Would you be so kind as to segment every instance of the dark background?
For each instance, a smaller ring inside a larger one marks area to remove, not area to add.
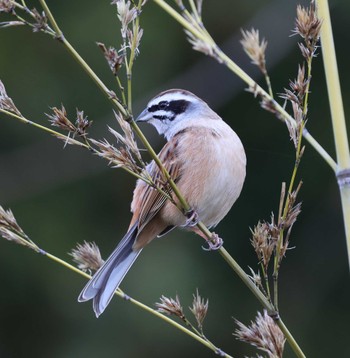
[[[2,240],[0,246],[0,357],[187,357],[191,356],[212,357],[213,353],[185,335],[134,306],[116,298],[97,321],[89,304],[78,304],[76,299],[85,282],[83,278],[55,263],[24,248]],[[142,110],[150,97],[167,88],[178,87],[191,90],[204,99],[235,129],[245,146],[248,158],[247,179],[240,199],[216,230],[225,241],[225,247],[244,268],[257,268],[256,258],[249,242],[251,228],[260,220],[268,220],[272,211],[277,212],[281,182],[289,180],[294,160],[293,147],[284,125],[260,108],[258,102],[244,90],[244,84],[224,67],[192,50],[178,24],[149,0],[140,20],[145,33],[134,71],[135,114]],[[76,147],[63,147],[63,143],[41,131],[0,114],[0,204],[13,210],[21,226],[40,247],[66,260],[71,260],[67,254],[78,242],[95,241],[106,258],[127,228],[130,217],[129,207],[135,180],[121,170],[110,170],[104,161]],[[293,231],[292,244],[296,248],[288,252],[280,273],[280,308],[283,319],[308,357],[350,357],[348,321],[350,296],[348,263],[339,195],[334,174],[319,155],[308,145],[298,175],[304,182],[300,195],[303,211]],[[174,231],[164,239],[157,240],[146,248],[122,284],[122,290],[152,307],[161,295],[180,296],[184,307],[190,305],[196,287],[210,302],[205,328],[208,337],[224,350],[236,357],[256,354],[248,346],[235,340],[232,334],[234,327],[233,316],[247,324],[261,307],[217,253],[203,252],[200,239],[188,233]],[[26,117],[47,126],[44,112],[63,103],[70,114],[78,107],[84,111],[95,123],[89,132],[93,138],[110,138],[106,125],[116,126],[109,103],[62,46],[44,34],[33,34],[28,27],[4,29],[0,31],[0,74],[9,94]],[[239,43],[241,28],[257,27],[268,41],[267,62],[275,92],[280,93],[296,75],[297,66],[301,59],[296,43],[298,39],[291,36],[297,1],[209,0],[204,2],[204,21],[215,39],[233,59],[253,76],[261,81],[256,70],[244,54]],[[120,39],[116,10],[108,1],[77,1],[70,2],[47,1],[66,36],[110,88],[114,88],[113,79],[95,42],[99,41],[118,47]],[[308,129],[334,158],[333,137],[321,55],[314,61],[309,113]],[[350,83],[349,20],[350,2],[339,0],[331,2],[335,39],[346,114],[349,114]],[[162,143],[151,128],[143,128],[155,148],[160,149]],[[293,357],[291,350],[287,346],[285,357]]]

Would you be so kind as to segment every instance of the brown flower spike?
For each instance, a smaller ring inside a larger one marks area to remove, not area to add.
[[[267,73],[266,69],[266,65],[265,54],[267,46],[267,42],[264,38],[260,41],[259,35],[259,31],[253,28],[247,31],[241,30],[243,39],[240,41],[242,45],[244,50],[254,65],[258,66],[264,75]]]
[[[209,304],[209,300],[208,299],[206,300],[200,296],[198,291],[197,289],[196,294],[193,295],[193,300],[192,307],[190,307],[190,311],[192,312],[195,317],[197,322],[198,328],[202,331],[203,326],[203,322],[207,314]]]
[[[159,302],[156,303],[157,311],[164,314],[170,315],[174,315],[182,319],[185,317],[182,306],[181,306],[179,297],[176,295],[175,299],[166,297],[167,296],[162,295]]]
[[[275,322],[268,314],[266,310],[264,310],[262,315],[259,311],[257,315],[254,322],[252,321],[250,326],[247,326],[235,319],[235,321],[238,327],[235,331],[234,336],[236,336],[238,340],[245,342],[267,353],[269,358],[282,358],[284,349],[284,345],[286,340],[282,332]]]
[[[74,262],[77,263],[77,267],[81,270],[85,272],[91,270],[96,271],[103,265],[104,261],[101,257],[100,251],[96,243],[92,242],[88,242],[84,241],[84,244],[77,244],[76,248],[72,250],[69,254],[73,259]]]

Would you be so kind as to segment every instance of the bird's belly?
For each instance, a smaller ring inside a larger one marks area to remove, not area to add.
[[[210,163],[202,163],[198,166],[199,170],[193,170],[191,184],[183,186],[184,195],[192,209],[196,211],[200,219],[205,225],[209,227],[217,225],[226,215],[238,197],[242,189],[245,176],[245,161],[241,160],[240,156],[235,156],[224,159],[221,157],[216,158],[217,160]],[[207,165],[207,169],[202,167]],[[182,186],[179,182],[180,190]],[[184,189],[189,187],[189,190]]]

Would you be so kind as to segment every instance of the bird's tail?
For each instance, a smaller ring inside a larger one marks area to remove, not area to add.
[[[93,298],[93,308],[97,318],[103,312],[112,298],[115,291],[119,286],[124,277],[140,253],[142,249],[134,251],[132,247],[135,241],[138,232],[137,223],[130,228],[130,229],[106,261],[94,275],[84,288],[78,297],[78,301],[81,302],[87,301]]]

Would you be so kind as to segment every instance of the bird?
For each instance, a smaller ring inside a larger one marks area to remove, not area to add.
[[[241,140],[228,124],[201,99],[189,91],[181,89],[171,89],[160,93],[150,100],[135,122],[147,122],[154,126],[158,133],[164,136],[167,141],[158,156],[191,209],[186,214],[178,209],[178,199],[164,179],[163,174],[155,162],[151,161],[145,168],[154,182],[160,183],[166,192],[173,198],[173,202],[156,189],[139,178],[136,184],[131,205],[132,218],[127,232],[115,249],[82,290],[78,298],[79,303],[93,299],[93,307],[96,317],[100,316],[110,302],[116,290],[144,247],[154,239],[162,236],[177,227],[194,232],[208,240],[196,225],[199,220],[209,228],[213,228],[225,217],[240,194],[243,186],[246,174],[246,155]],[[213,239],[218,245],[208,242],[210,249],[217,249],[223,241],[213,232]]]

